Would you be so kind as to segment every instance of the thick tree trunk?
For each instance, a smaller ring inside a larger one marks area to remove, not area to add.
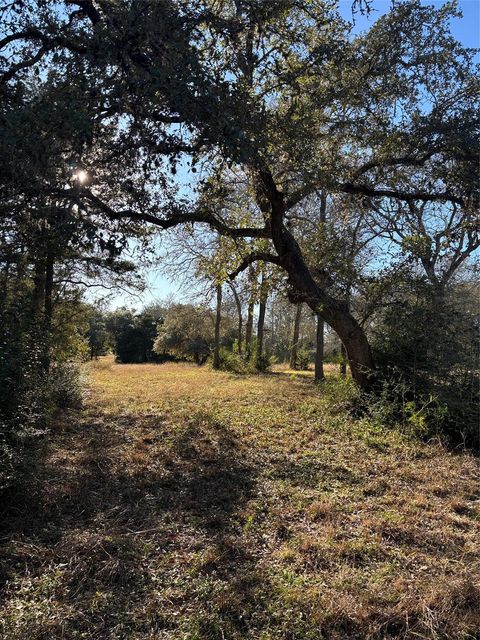
[[[242,342],[243,334],[242,336],[243,324],[242,306],[241,303],[240,298],[237,292],[234,284],[230,281],[229,285],[232,291],[234,298],[237,310],[238,320],[237,339],[238,343],[238,354],[241,355],[242,353]]]
[[[433,301],[434,309],[440,314],[444,310],[446,301],[446,288],[445,284],[441,283],[435,283],[433,287]]]
[[[264,334],[264,330],[267,298],[268,294],[268,290],[266,280],[264,275],[262,272],[262,279],[260,291],[259,312],[257,324],[256,362],[257,368],[262,369],[263,367],[263,356]]]
[[[261,171],[259,175],[260,185],[257,196],[257,201],[262,211],[266,212],[270,209],[271,219],[271,237],[279,258],[279,262],[288,274],[288,283],[291,287],[290,298],[292,302],[305,301],[312,310],[326,321],[339,336],[346,348],[353,379],[361,388],[368,389],[371,383],[371,376],[374,366],[371,350],[366,336],[362,328],[349,311],[345,302],[335,299],[314,280],[304,260],[300,247],[291,233],[284,224],[285,206],[283,195],[278,190],[269,171]]]
[[[346,377],[347,369],[347,351],[342,341],[341,346],[341,352],[340,369],[340,373],[341,377],[345,378]]]
[[[217,285],[216,290],[216,308],[215,331],[215,339],[213,359],[213,369],[219,369],[220,365],[220,339],[221,317],[222,290],[221,285]]]
[[[324,322],[323,318],[319,315],[317,315],[316,345],[315,364],[315,381],[320,381],[324,379],[324,334]]]
[[[297,369],[297,358],[300,329],[301,318],[302,310],[302,303],[298,303],[296,307],[294,322],[293,338],[289,365],[291,369]]]
[[[370,386],[372,373],[374,365],[370,347],[364,331],[349,311],[345,302],[336,300],[316,284],[304,262],[297,244],[288,231],[287,245],[292,245],[292,250],[285,254],[282,261],[289,275],[288,282],[294,288],[293,297],[298,301],[303,299],[316,314],[321,315],[326,322],[336,331],[345,347],[354,381],[362,388],[366,389]]]
[[[247,312],[247,317],[245,333],[245,356],[247,360],[250,360],[252,352],[252,347],[253,325],[253,319],[254,303],[252,298],[249,302]]]

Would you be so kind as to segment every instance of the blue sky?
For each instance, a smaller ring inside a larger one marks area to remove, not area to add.
[[[462,18],[452,20],[451,25],[452,34],[463,44],[470,47],[480,47],[480,0],[459,0],[458,5],[463,14]],[[373,10],[369,18],[356,14],[356,28],[360,31],[368,28],[378,17],[387,12],[391,4],[391,0],[373,0]],[[352,4],[351,0],[339,0],[340,12],[345,19],[351,19],[351,8]],[[438,8],[445,4],[445,0],[426,0],[421,4],[432,5]]]
[[[120,293],[111,299],[110,306],[115,307],[123,305],[132,306],[138,309],[155,301],[172,295],[179,299],[187,299],[191,293],[191,288],[188,292],[177,282],[172,281],[162,273],[161,265],[156,269],[146,274],[147,287],[146,291],[133,297]],[[475,48],[480,47],[480,0],[459,0],[458,5],[463,14],[462,18],[452,19],[451,24],[452,34],[465,46]],[[355,19],[356,23],[355,31],[360,32],[369,28],[375,21],[380,16],[388,11],[391,4],[391,0],[373,0],[372,6],[373,10],[369,17],[356,14]],[[345,19],[351,20],[351,15],[352,0],[340,0],[339,4],[340,12]],[[425,0],[424,4],[432,5],[439,7],[446,3],[442,0]],[[480,62],[480,55],[477,56]]]

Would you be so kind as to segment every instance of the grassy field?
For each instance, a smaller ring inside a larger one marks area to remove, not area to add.
[[[36,639],[289,640],[419,638],[460,640],[478,638],[480,624],[478,550],[480,535],[478,463],[469,454],[448,452],[437,444],[424,444],[348,414],[348,388],[333,379],[317,388],[308,376],[293,376],[286,372],[244,378],[189,365],[116,365],[105,359],[91,367],[85,410],[59,419],[42,458],[4,508],[2,523],[2,599],[0,637],[10,640]]]

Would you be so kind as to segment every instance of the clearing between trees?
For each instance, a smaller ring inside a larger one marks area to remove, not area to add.
[[[189,640],[274,639],[450,638],[457,640],[477,637],[480,623],[478,553],[480,531],[478,465],[471,454],[449,452],[436,443],[427,444],[349,413],[350,386],[336,377],[316,387],[310,378],[281,372],[257,376],[238,376],[188,364],[118,365],[107,357],[89,366],[89,395],[84,410],[58,419],[42,459],[37,461],[2,519],[4,584],[0,634],[7,639],[69,638]]]

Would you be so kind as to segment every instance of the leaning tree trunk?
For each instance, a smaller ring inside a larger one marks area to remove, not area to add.
[[[324,371],[324,322],[323,318],[319,315],[317,315],[316,343],[315,366],[315,381],[320,381],[325,378]]]
[[[298,303],[296,307],[296,311],[295,315],[294,324],[293,338],[289,365],[291,369],[297,369],[297,359],[298,347],[300,331],[301,315],[302,311],[302,303]]]
[[[213,369],[219,369],[220,365],[220,338],[221,316],[222,290],[220,283],[216,288],[216,308],[215,331],[215,338],[213,360]]]
[[[293,302],[305,301],[314,312],[322,317],[339,336],[346,349],[353,379],[362,389],[370,388],[374,366],[371,349],[363,329],[351,314],[345,302],[335,299],[314,280],[306,264],[299,246],[292,234],[284,224],[285,206],[283,193],[278,190],[269,171],[261,171],[259,175],[260,187],[258,191],[257,200],[261,210],[266,212],[270,209],[271,238],[278,255],[277,263],[284,268],[288,275],[288,283],[291,287],[290,298]]]
[[[260,291],[259,313],[257,325],[256,361],[257,368],[262,369],[263,367],[263,355],[264,333],[266,306],[268,292],[266,280],[264,275],[262,272],[262,279]]]

